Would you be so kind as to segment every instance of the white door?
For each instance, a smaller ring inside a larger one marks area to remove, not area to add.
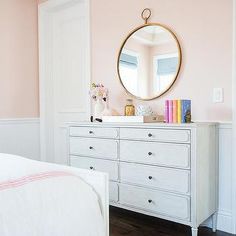
[[[41,156],[42,160],[64,164],[68,163],[67,148],[67,134],[66,123],[72,121],[84,121],[89,119],[90,110],[89,93],[88,93],[90,81],[89,34],[89,23],[88,4],[87,0],[50,0],[46,3],[39,6],[39,29],[40,51],[40,95],[41,139]]]

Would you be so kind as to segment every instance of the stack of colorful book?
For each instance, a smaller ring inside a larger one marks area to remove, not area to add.
[[[191,100],[166,100],[165,103],[165,122],[168,123],[191,123]]]

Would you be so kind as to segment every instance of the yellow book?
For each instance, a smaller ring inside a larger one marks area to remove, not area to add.
[[[181,100],[178,100],[177,103],[177,119],[178,123],[181,123],[181,119],[182,115],[182,113],[181,115],[182,111],[181,106],[182,108]]]

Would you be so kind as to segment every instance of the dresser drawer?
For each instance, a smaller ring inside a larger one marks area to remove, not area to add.
[[[99,158],[112,159],[117,159],[118,157],[118,142],[120,141],[105,139],[84,138],[75,137],[71,137],[70,140],[70,154],[72,155],[87,156]]]
[[[160,165],[172,167],[184,168],[189,169],[190,167],[190,145],[188,144],[161,143],[155,142],[130,141],[129,141],[125,140],[120,140],[120,158],[121,160],[134,162],[147,164]]]
[[[151,141],[170,142],[190,143],[190,130],[170,129],[145,129],[125,128],[121,128],[120,131],[120,138],[123,139],[142,140]]]
[[[109,198],[110,202],[118,202],[119,198],[118,200],[119,193],[118,195],[118,183],[114,182],[110,182],[109,185]]]
[[[171,217],[176,218],[187,221],[191,220],[190,219],[190,201],[189,197],[175,195],[155,190],[149,190],[144,188],[136,187],[128,185],[122,185],[122,183],[119,187],[120,192],[119,199],[120,204],[121,204],[138,209],[143,210],[154,213]]]
[[[117,181],[118,179],[118,170],[119,170],[118,166],[119,166],[118,162],[114,161],[104,160],[91,158],[83,157],[79,157],[71,156],[70,159],[70,164],[71,166],[80,168],[84,169],[88,169],[98,171],[105,172],[109,174],[109,179],[112,180]]]
[[[187,170],[182,170],[169,168],[152,166],[148,166],[137,164],[133,164],[121,162],[120,165],[120,181],[124,183],[128,183],[147,187],[156,188],[168,191],[172,191],[178,193],[185,194],[189,194],[190,190],[190,172]]]
[[[85,137],[110,138],[114,138],[114,139],[119,137],[119,133],[117,128],[108,128],[90,127],[70,127],[70,136],[78,136]]]

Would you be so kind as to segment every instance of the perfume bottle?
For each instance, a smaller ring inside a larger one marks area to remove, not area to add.
[[[133,104],[133,100],[131,99],[127,99],[126,101],[125,112],[125,116],[134,116],[135,114],[135,106]]]

